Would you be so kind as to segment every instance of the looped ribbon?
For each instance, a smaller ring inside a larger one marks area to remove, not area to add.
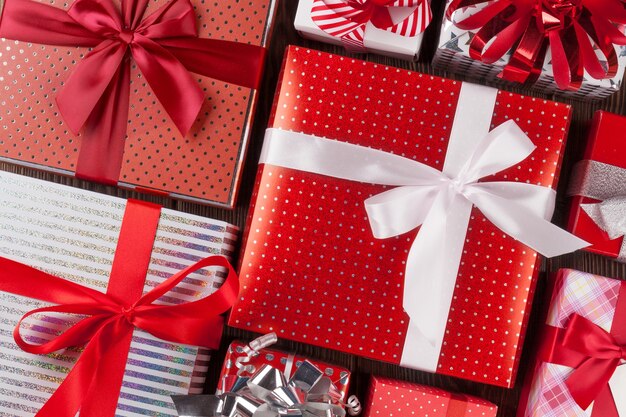
[[[566,327],[562,343],[564,348],[578,353],[586,357],[567,379],[566,384],[573,398],[580,407],[585,410],[596,400],[601,392],[607,388],[609,381],[619,366],[626,361],[626,345],[620,345],[611,334],[583,316],[574,313]]]
[[[478,30],[470,42],[470,57],[491,65],[513,50],[512,56],[499,76],[507,80],[522,83],[536,81],[541,73],[549,46],[551,52],[553,73],[557,86],[563,90],[577,90],[581,86],[585,70],[594,79],[605,79],[614,77],[619,69],[618,57],[614,45],[626,45],[626,37],[617,26],[626,24],[626,2],[620,0],[453,0],[445,15],[458,27],[465,30]],[[466,7],[476,7],[477,11],[468,17],[455,20],[454,13]]]
[[[88,47],[93,48],[76,66],[56,97],[59,111],[72,132],[77,134],[82,130],[83,138],[76,170],[77,177],[116,184],[120,174],[129,109],[131,56],[156,96],[181,134],[186,135],[196,120],[205,100],[203,91],[192,73],[255,89],[259,84],[265,49],[257,46],[228,41],[198,38],[195,11],[189,0],[171,0],[144,18],[149,2],[145,0],[122,0],[120,11],[111,0],[76,0],[67,11],[33,0],[6,0],[0,26],[0,37],[22,41],[51,45]]]
[[[246,372],[254,372],[254,366],[249,364],[250,360],[254,357],[259,355],[261,350],[274,344],[278,341],[277,333],[269,333],[269,334],[261,336],[253,340],[247,345],[243,347],[243,352],[246,356],[238,356],[235,362],[235,366],[238,368],[237,376],[239,376]]]
[[[401,364],[434,372],[439,358],[439,349],[444,336],[447,320],[473,206],[477,207],[486,218],[508,235],[548,257],[560,255],[586,247],[588,243],[553,225],[549,220],[554,209],[555,193],[551,188],[526,183],[509,181],[481,181],[522,162],[534,152],[535,146],[514,121],[509,120],[482,137],[471,136],[476,130],[481,131],[485,121],[479,118],[487,113],[487,127],[493,111],[496,90],[463,83],[459,101],[476,108],[458,107],[443,171],[408,158],[375,149],[301,133],[274,129],[267,130],[260,163],[348,180],[396,187],[365,200],[365,207],[374,237],[380,239],[403,235],[420,227],[407,256],[404,284],[403,307],[410,319]]]
[[[346,411],[339,405],[341,395],[332,382],[322,371],[309,361],[303,361],[288,382],[282,372],[270,365],[265,364],[249,378],[240,377],[230,392],[218,395],[172,396],[180,417],[345,417]]]
[[[580,206],[595,223],[601,229],[606,232],[610,239],[616,239],[626,236],[626,169],[592,160],[583,160],[576,164],[572,173],[572,178],[568,192],[569,196],[581,196],[595,199],[601,202],[595,203],[581,204]],[[624,239],[617,260],[626,263],[626,239]]]
[[[91,417],[114,417],[134,328],[139,328],[161,339],[176,343],[218,349],[224,320],[221,315],[233,305],[238,293],[238,279],[234,270],[223,256],[207,257],[175,274],[144,295],[142,293],[161,208],[151,204],[129,200],[125,213],[108,289],[106,294],[35,269],[29,266],[4,258],[0,258],[0,290],[14,294],[56,304],[31,311],[24,315],[15,328],[13,334],[17,345],[26,352],[34,354],[48,354],[68,347],[85,345],[85,349],[63,382],[37,414],[36,417],[74,417],[78,414]],[[218,291],[199,300],[177,305],[165,305],[154,302],[173,289],[192,273],[206,267],[220,267],[228,270],[228,276]],[[86,316],[59,335],[40,345],[28,343],[20,333],[21,323],[30,316],[52,312]]]
[[[366,33],[366,27],[369,21],[376,28],[395,33],[402,36],[413,37],[423,32],[432,20],[432,13],[430,7],[429,0],[314,0],[311,12],[312,19],[319,28],[331,36],[340,38],[346,49],[352,52],[365,52],[366,48],[364,44]]]

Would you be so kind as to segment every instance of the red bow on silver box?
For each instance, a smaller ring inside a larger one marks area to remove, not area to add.
[[[541,73],[548,47],[551,51],[554,80],[561,90],[577,90],[581,86],[585,71],[595,79],[613,78],[619,69],[618,58],[614,45],[626,45],[626,37],[618,26],[626,24],[626,1],[620,0],[453,0],[446,11],[447,18],[454,21],[455,26],[467,30],[478,30],[470,43],[470,57],[488,64],[494,63],[512,50],[512,57],[500,75],[504,79],[517,82],[535,82]],[[468,7],[477,7],[479,11],[466,18],[454,19],[454,13]]]
[[[347,50],[353,52],[365,52],[364,41],[367,23],[371,22],[376,28],[395,33],[402,36],[413,37],[423,32],[432,20],[430,5],[428,0],[315,0],[311,12],[312,19],[318,26],[322,30],[331,36],[340,38]]]

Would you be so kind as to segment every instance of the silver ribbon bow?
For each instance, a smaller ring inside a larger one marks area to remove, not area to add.
[[[569,195],[582,196],[602,201],[594,204],[581,204],[581,207],[599,227],[607,233],[610,239],[615,239],[626,236],[626,169],[592,160],[585,160],[578,163],[574,169],[569,190]],[[617,259],[622,262],[626,262],[626,240],[625,238]]]
[[[330,379],[318,368],[308,361],[304,361],[288,381],[282,372],[270,365],[264,365],[249,378],[239,377],[231,391],[218,395],[172,396],[173,400],[180,417],[345,417],[346,411],[338,404],[341,400],[342,395],[336,388]]]

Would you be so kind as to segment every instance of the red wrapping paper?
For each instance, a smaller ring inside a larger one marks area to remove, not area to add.
[[[189,201],[228,207],[234,206],[257,97],[255,90],[195,75],[205,97],[203,106],[195,123],[185,138],[181,135],[134,63],[131,70],[130,107],[123,161],[118,186],[125,188],[171,196]],[[26,43],[0,39],[0,47],[4,64],[0,69],[0,85],[4,92],[0,107],[0,160],[70,176],[74,176],[83,134],[74,135],[59,114],[55,98],[72,71],[86,53],[88,48],[64,47]],[[237,0],[214,1],[203,0],[194,2],[197,19],[198,36],[205,38],[220,39],[264,46],[268,40],[275,7],[273,0],[241,2]],[[166,0],[150,0],[146,16],[164,4]],[[72,4],[53,0],[47,4],[66,9]]]
[[[623,131],[626,126],[626,118],[608,112],[598,111],[593,118],[587,146],[583,159],[596,161],[626,169],[626,161],[623,157],[626,153],[626,143],[614,133]],[[571,206],[568,227],[569,231],[592,244],[586,250],[594,253],[617,258],[623,243],[623,238],[611,239],[605,231],[601,229],[581,207],[581,204],[597,203],[600,201],[588,197],[574,196],[571,201]]]
[[[325,375],[329,377],[335,385],[339,392],[343,394],[342,402],[347,399],[351,373],[347,369],[285,352],[277,350],[265,348],[260,350],[258,355],[253,357],[243,365],[250,365],[254,366],[256,371],[264,364],[270,365],[283,372],[287,372],[289,378],[297,368],[303,361],[307,360],[325,372]],[[239,341],[233,341],[229,346],[222,369],[219,380],[218,391],[225,392],[230,391],[238,376],[239,369],[236,365],[237,358],[243,357],[247,356],[244,351],[246,344]],[[246,377],[250,376],[254,373],[245,371],[239,376]]]
[[[241,262],[240,275],[242,283],[240,299],[230,315],[229,325],[259,332],[275,331],[282,337],[331,348],[387,362],[400,363],[408,319],[402,308],[404,260],[417,231],[384,240],[373,239],[362,201],[384,190],[382,186],[351,182],[282,168],[260,165]],[[345,141],[400,154],[441,170],[461,83],[290,46],[285,57],[282,80],[277,90],[271,126]],[[436,372],[503,386],[513,385],[539,265],[536,253],[505,235],[474,208]],[[491,125],[498,125],[509,119],[517,120],[539,149],[521,164],[496,175],[494,179],[524,181],[555,188],[570,115],[569,106],[499,91]]]
[[[364,417],[406,417],[416,415],[423,417],[495,417],[498,409],[496,405],[476,397],[450,393],[444,390],[417,384],[374,376],[370,386],[369,396]]]

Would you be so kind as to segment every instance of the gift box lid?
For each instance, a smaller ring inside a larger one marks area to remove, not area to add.
[[[623,156],[626,152],[626,143],[614,134],[626,129],[626,117],[603,111],[596,112],[592,121],[587,141],[587,145],[584,155],[584,159],[599,162],[621,168],[626,169],[626,164]],[[591,198],[579,196],[572,196],[571,207],[568,224],[568,229],[576,235],[593,244],[585,250],[607,256],[618,257],[623,243],[623,238],[611,239],[606,231],[601,229],[587,213],[581,208],[581,204],[597,203],[600,201]]]
[[[454,394],[444,390],[419,384],[395,380],[381,377],[373,376],[370,388],[369,398],[366,410],[365,417],[409,417],[413,416],[428,417],[495,417],[499,408],[494,404],[477,397],[459,394]]]

